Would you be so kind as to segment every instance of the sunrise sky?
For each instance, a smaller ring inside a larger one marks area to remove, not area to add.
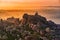
[[[0,0],[0,10],[16,10],[20,9],[18,10],[31,10],[34,11],[36,9],[37,10],[41,9],[39,10],[43,9],[43,12],[40,13],[40,10],[39,13],[44,16],[48,19],[54,21],[56,23],[60,24],[60,20],[59,22],[60,18],[60,10],[59,12],[60,8],[60,0]],[[0,20],[2,18],[3,19],[7,19],[5,18],[13,16],[16,17],[21,17],[24,13],[23,11],[22,13],[16,12],[11,12],[13,13],[9,12],[5,12],[5,11],[3,13],[0,11]],[[54,9],[54,10],[51,9],[55,8]],[[30,14],[32,14],[31,12]],[[47,9],[48,8],[50,9]],[[32,10],[32,9],[33,9],[34,10]],[[47,10],[48,10],[48,11],[47,12]]]
[[[0,0],[0,9],[36,9],[34,8],[39,9],[40,7],[41,6],[60,6],[59,4],[60,4],[59,0]]]

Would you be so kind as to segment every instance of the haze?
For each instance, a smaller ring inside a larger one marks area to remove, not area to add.
[[[41,16],[42,15],[45,16],[47,19],[53,20],[55,23],[60,23],[59,19],[60,20],[60,11],[59,10],[60,10],[60,0],[0,0],[0,10],[32,10],[32,11],[38,10]],[[22,12],[20,11],[20,12],[7,12],[7,11],[4,11],[4,12],[3,11],[0,11],[0,20],[2,18],[2,19],[5,19],[9,17],[14,16],[14,17],[19,17],[19,18],[22,17],[22,16],[25,12]],[[27,13],[32,14],[36,12],[31,12],[31,11],[30,12],[26,11]],[[41,9],[46,10],[41,13],[41,11],[40,11]],[[48,9],[47,8],[48,8]],[[47,9],[47,10],[46,9]],[[54,10],[53,9],[54,9]],[[47,11],[48,10],[48,11]],[[3,13],[2,13],[3,12]]]
[[[0,9],[39,9],[41,5],[42,6],[60,6],[59,4],[60,4],[59,0],[0,0]]]

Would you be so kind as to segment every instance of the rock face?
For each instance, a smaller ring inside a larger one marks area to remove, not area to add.
[[[55,30],[57,26],[58,25],[54,23],[54,22],[50,20],[49,19],[48,24],[52,27],[50,28]]]
[[[41,22],[41,23],[47,23],[47,21],[45,17],[42,17],[42,16],[38,15],[38,13],[35,13],[35,15],[28,15],[28,14],[25,14],[23,15],[23,19],[26,19],[24,20],[27,23],[28,22],[28,23],[33,23],[33,24],[36,24]],[[26,20],[26,21],[25,20]]]
[[[56,28],[56,24],[55,23],[51,21],[46,21],[48,20],[44,17],[40,15],[39,16],[37,11],[35,14],[36,15],[28,15],[27,13],[23,15],[23,20],[22,18],[21,24],[25,24],[23,25],[29,24],[40,25],[38,26],[48,27],[48,26],[52,28],[50,29],[54,29],[55,26]]]
[[[19,18],[18,18],[10,17],[12,18],[7,18],[7,21],[11,23],[18,24],[19,24]]]

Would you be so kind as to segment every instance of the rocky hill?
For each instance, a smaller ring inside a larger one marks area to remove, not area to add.
[[[0,40],[50,40],[54,39],[55,40],[59,40],[59,38],[57,37],[60,31],[59,32],[60,26],[60,25],[56,24],[52,21],[51,20],[47,21],[48,20],[44,17],[40,15],[39,16],[37,11],[35,14],[36,15],[30,15],[26,13],[23,15],[22,19],[19,20],[19,18],[13,18],[15,17],[7,18],[7,20],[3,20],[2,18],[0,21]]]

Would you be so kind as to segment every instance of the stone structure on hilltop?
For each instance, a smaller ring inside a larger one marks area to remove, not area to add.
[[[39,13],[37,12],[36,11],[35,15],[28,15],[27,13],[23,15],[23,20],[22,18],[21,24],[25,24],[23,25],[27,24],[31,24],[38,25],[42,25],[46,26],[48,22],[46,18],[37,14]]]
[[[53,21],[46,21],[48,20],[44,17],[38,14],[38,12],[36,12],[35,15],[29,15],[26,13],[24,14],[21,22],[21,25],[24,25],[29,24],[31,27],[32,24],[35,25],[43,27],[43,28],[50,27],[51,29],[55,26],[56,28],[56,25],[54,25],[55,23],[52,24],[51,22]],[[52,27],[52,25],[53,25],[53,26]]]

